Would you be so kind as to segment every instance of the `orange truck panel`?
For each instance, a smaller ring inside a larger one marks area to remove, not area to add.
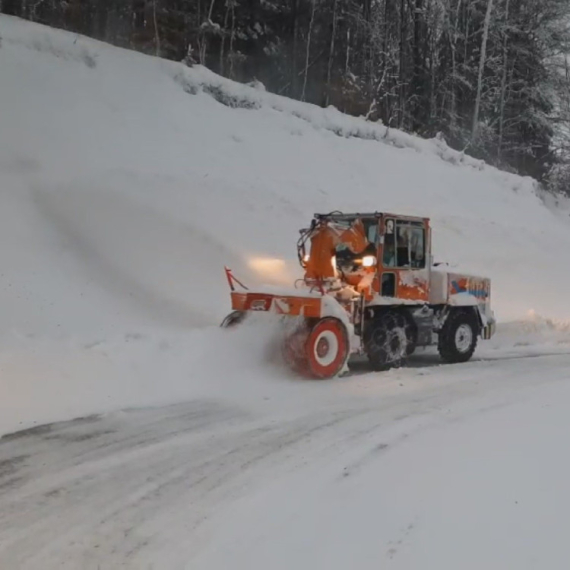
[[[407,270],[405,271],[398,271],[397,297],[406,300],[410,300],[422,302],[427,302],[429,297],[429,281],[424,271],[413,271]]]
[[[280,295],[266,293],[250,292],[234,292],[231,293],[232,305],[232,310],[243,311],[251,311],[270,312],[281,315],[296,316],[302,316],[310,318],[320,318],[322,311],[322,301],[320,297],[311,297]]]

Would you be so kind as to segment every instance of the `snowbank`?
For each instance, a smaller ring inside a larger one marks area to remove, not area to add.
[[[75,35],[4,16],[0,18],[0,103],[0,289],[1,323],[0,430],[125,405],[146,405],[209,393],[216,382],[226,394],[239,394],[242,385],[226,378],[235,374],[256,386],[257,379],[270,375],[277,383],[286,376],[255,360],[264,346],[235,351],[235,342],[215,329],[230,307],[223,266],[230,265],[238,277],[250,283],[289,284],[299,275],[295,247],[298,232],[316,211],[385,210],[433,217],[435,258],[492,278],[494,308],[501,323],[526,319],[531,310],[549,319],[570,320],[567,292],[570,227],[566,212],[556,211],[539,196],[533,181],[504,173],[450,149],[440,140],[427,141],[327,109],[321,109],[225,80],[200,67],[192,68],[122,50]]]

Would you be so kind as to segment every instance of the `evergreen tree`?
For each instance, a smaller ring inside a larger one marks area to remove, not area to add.
[[[561,184],[570,146],[570,79],[565,56],[570,50],[570,3],[566,0],[339,0],[65,0],[0,0],[0,11],[83,34],[120,46],[171,59],[201,64],[222,75],[243,82],[260,81],[270,91],[361,116],[428,137],[443,135],[450,145],[505,168]]]

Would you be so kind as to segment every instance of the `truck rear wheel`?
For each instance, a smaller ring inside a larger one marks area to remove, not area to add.
[[[454,311],[448,317],[442,329],[439,333],[438,350],[442,360],[448,363],[461,363],[469,361],[474,353],[478,342],[479,326],[476,318],[473,314],[466,311]]]
[[[389,311],[379,316],[366,325],[364,339],[365,350],[369,361],[374,371],[384,371],[402,366],[408,355],[410,348],[409,335],[407,329],[407,319],[396,311]]]

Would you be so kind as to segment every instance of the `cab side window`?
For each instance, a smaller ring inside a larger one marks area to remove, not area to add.
[[[385,229],[383,253],[383,263],[384,267],[396,267],[396,228],[394,220],[386,220],[385,225]]]
[[[422,269],[426,267],[425,242],[425,227],[420,223],[414,222],[387,220],[385,233],[383,266],[387,267]]]

